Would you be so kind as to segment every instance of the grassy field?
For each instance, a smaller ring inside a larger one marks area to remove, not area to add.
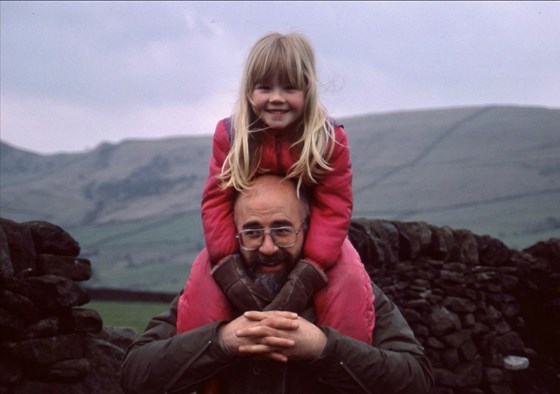
[[[104,326],[123,327],[131,327],[139,333],[143,332],[150,318],[167,310],[168,304],[164,303],[146,302],[101,301],[93,301],[83,306],[84,308],[96,310],[101,315]]]
[[[93,277],[89,280],[88,285],[94,287],[104,287],[156,291],[176,292],[183,288],[190,269],[190,264],[204,246],[204,240],[199,212],[180,214],[173,218],[145,219],[124,223],[112,223],[96,226],[88,226],[72,228],[68,230],[82,247],[81,256],[88,259],[92,262]]]

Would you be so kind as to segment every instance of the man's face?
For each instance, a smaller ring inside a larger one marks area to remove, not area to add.
[[[244,192],[238,197],[234,209],[234,219],[237,231],[249,229],[268,229],[276,227],[289,226],[299,230],[305,219],[305,209],[303,204],[297,197],[295,188],[291,182],[284,181],[280,182],[281,178],[270,176],[262,176],[257,179],[254,188]],[[262,283],[274,296],[281,287],[295,264],[300,258],[304,240],[303,231],[298,234],[296,244],[288,248],[280,248],[274,244],[269,234],[265,234],[264,240],[261,246],[253,251],[248,251],[241,248],[241,254],[246,264],[249,273],[257,283]]]

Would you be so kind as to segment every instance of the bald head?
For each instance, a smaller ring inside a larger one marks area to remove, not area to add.
[[[277,218],[284,215],[293,219],[297,218],[297,228],[304,221],[308,214],[308,202],[306,197],[302,194],[298,197],[295,184],[291,181],[278,176],[270,175],[265,175],[257,177],[252,188],[239,193],[234,206],[234,217],[235,223],[238,229],[242,222],[248,220],[246,217],[254,215],[261,216],[265,215]]]

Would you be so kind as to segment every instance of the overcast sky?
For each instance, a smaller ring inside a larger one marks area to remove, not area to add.
[[[230,114],[236,99],[243,63],[250,48],[258,38],[270,31],[305,33],[315,46],[319,69],[321,100],[334,117],[404,110],[492,104],[532,105],[560,108],[560,2],[291,2],[133,2],[21,2],[1,1],[1,140],[17,147],[40,153],[77,152],[96,147],[101,142],[119,142],[124,139],[211,134],[217,121]]]

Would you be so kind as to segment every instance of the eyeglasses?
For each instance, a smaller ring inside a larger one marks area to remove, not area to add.
[[[293,246],[297,243],[297,237],[303,226],[303,224],[297,229],[291,226],[274,227],[267,230],[263,229],[246,229],[239,232],[236,236],[242,249],[249,251],[257,250],[263,244],[266,234],[270,234],[272,240],[275,245],[280,248],[289,248]]]

